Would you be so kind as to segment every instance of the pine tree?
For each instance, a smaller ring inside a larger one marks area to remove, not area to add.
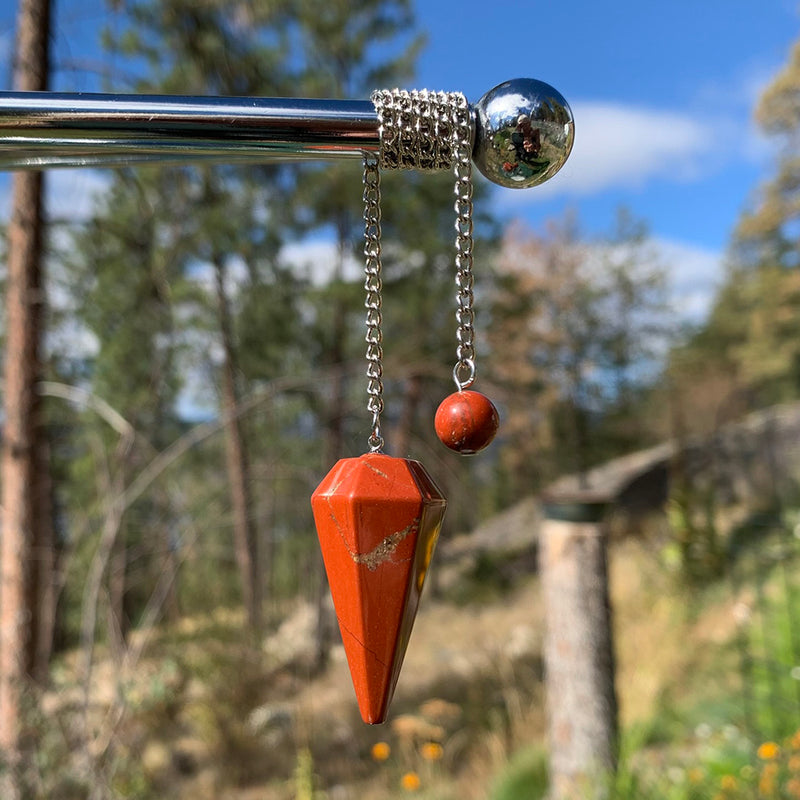
[[[78,316],[97,344],[97,352],[89,357],[84,367],[90,377],[91,391],[121,416],[137,435],[134,441],[124,448],[116,446],[117,432],[109,430],[105,422],[90,416],[87,425],[104,444],[107,454],[100,459],[91,455],[95,473],[108,473],[107,480],[117,493],[124,490],[135,476],[170,441],[176,430],[175,403],[179,385],[176,366],[179,337],[174,320],[174,295],[181,276],[174,258],[180,245],[180,214],[173,201],[166,210],[165,189],[158,183],[167,176],[152,170],[118,172],[87,225],[75,235],[70,257],[70,274]],[[170,518],[177,514],[166,497],[151,495],[123,512],[109,562],[107,585],[113,632],[125,639],[133,617],[143,607],[156,575],[164,568],[173,572]],[[132,581],[129,551],[164,554],[160,560],[138,559],[139,579]],[[138,586],[139,598],[131,592],[131,584]],[[75,463],[75,472],[84,469],[83,463]]]
[[[736,263],[753,267],[770,264],[792,267],[800,267],[800,256],[791,228],[800,218],[800,93],[800,41],[794,45],[788,63],[762,94],[755,112],[756,120],[765,134],[773,139],[778,147],[778,153],[775,174],[760,187],[753,207],[742,216],[735,236]]]
[[[138,2],[126,8],[131,27],[113,44],[129,56],[144,58],[148,65],[148,74],[137,82],[136,90],[205,95],[277,95],[292,82],[286,80],[286,24],[290,17],[290,4],[242,3],[235,0],[217,0],[199,5],[185,0],[163,2]],[[238,220],[231,203],[246,196],[252,173],[223,168],[192,168],[173,173],[177,191],[192,201],[191,226],[176,257],[187,272],[204,263],[214,272],[213,288],[208,297],[207,311],[216,322],[216,332],[222,357],[217,374],[220,390],[220,412],[223,416],[227,474],[233,523],[232,534],[244,601],[251,629],[258,631],[262,626],[263,552],[253,510],[252,485],[248,439],[238,408],[246,391],[241,373],[230,277],[231,266],[250,245],[259,228],[251,210]],[[257,172],[264,190],[278,180],[278,173]],[[258,270],[250,268],[248,276],[254,288],[261,276]]]
[[[764,92],[755,110],[756,121],[778,147],[774,172],[755,192],[751,207],[742,214],[732,238],[725,281],[716,295],[708,320],[686,345],[673,354],[672,372],[680,404],[691,410],[699,405],[692,400],[705,382],[709,390],[702,394],[718,398],[706,428],[711,429],[755,407],[795,399],[800,391],[800,253],[796,233],[800,212],[800,42],[793,47],[789,61]],[[704,417],[689,410],[682,416],[696,424]]]
[[[633,412],[647,376],[646,364],[654,359],[658,348],[665,346],[668,320],[661,267],[656,260],[642,226],[622,212],[616,228],[610,235],[591,241],[581,236],[575,219],[570,216],[552,225],[543,237],[518,225],[508,229],[501,251],[490,338],[492,372],[507,411],[505,427],[513,446],[505,448],[503,470],[509,478],[524,476],[524,483],[511,490],[513,496],[523,494],[566,472],[584,472],[599,459],[637,447],[645,435]]]
[[[322,426],[321,469],[327,469],[346,453],[349,388],[345,373],[348,362],[362,359],[366,345],[363,339],[363,278],[353,282],[345,273],[345,263],[351,250],[361,253],[363,231],[360,164],[337,163],[315,166],[302,172],[292,204],[298,221],[306,228],[332,226],[336,255],[330,280],[313,297],[315,312],[308,338],[318,342],[313,363],[332,376],[322,392],[310,398]],[[301,94],[314,97],[355,98],[368,96],[373,89],[409,79],[421,40],[415,33],[412,6],[408,0],[360,0],[356,2],[305,0],[297,4],[297,33],[303,64],[298,86]],[[316,557],[316,596],[318,611],[317,667],[322,667],[327,656],[329,623],[324,612],[326,584],[321,558]],[[400,54],[386,57],[386,51]],[[367,419],[365,411],[359,418]]]
[[[421,39],[414,34],[412,6],[408,0],[361,0],[357,2],[305,0],[298,4],[297,30],[303,54],[304,69],[300,77],[301,92],[313,97],[354,98],[368,96],[373,89],[410,78]],[[331,388],[319,409],[325,416],[325,461],[334,464],[344,453],[345,388],[341,368],[348,359],[362,357],[363,323],[355,315],[362,305],[360,281],[353,283],[343,274],[346,257],[353,249],[360,254],[363,228],[359,165],[339,163],[321,165],[305,171],[300,177],[294,205],[303,224],[309,228],[332,225],[337,255],[328,285],[316,299],[320,313],[314,335],[322,343],[318,364],[324,368],[335,368]],[[403,45],[399,55],[388,58],[383,54],[388,47],[396,50],[399,41]],[[349,334],[358,331],[357,339]]]
[[[6,353],[4,379],[4,420],[2,462],[2,548],[0,555],[2,574],[2,615],[0,619],[0,749],[7,766],[3,782],[3,796],[13,800],[23,793],[20,781],[23,690],[33,664],[39,637],[37,626],[43,621],[41,602],[43,585],[51,585],[52,535],[42,535],[49,520],[43,520],[40,499],[41,476],[46,475],[39,401],[35,387],[40,375],[44,285],[43,267],[43,177],[41,173],[19,173],[14,177],[11,221],[8,237],[8,277],[6,289]],[[47,89],[49,66],[50,0],[22,0],[19,5],[15,85],[18,90],[31,91]]]

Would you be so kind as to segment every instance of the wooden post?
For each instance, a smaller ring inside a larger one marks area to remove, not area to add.
[[[607,795],[608,779],[617,765],[617,703],[614,682],[614,660],[608,582],[606,529],[603,520],[606,503],[577,503],[547,503],[541,530],[540,555],[546,627],[544,649],[544,659],[550,757],[550,800],[593,800]]]

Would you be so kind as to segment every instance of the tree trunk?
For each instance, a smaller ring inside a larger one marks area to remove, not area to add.
[[[251,513],[252,509],[249,462],[243,438],[240,419],[236,415],[239,399],[236,376],[236,362],[229,308],[225,287],[225,268],[221,256],[214,259],[218,320],[224,354],[222,369],[222,412],[229,417],[224,425],[225,437],[226,462],[232,506],[235,555],[241,578],[243,598],[250,628],[257,633],[262,627],[262,586],[256,534]]]
[[[31,667],[35,641],[31,634],[30,620],[37,610],[38,602],[31,603],[31,591],[39,582],[32,581],[33,558],[42,542],[37,541],[38,463],[43,453],[37,442],[40,431],[40,403],[35,390],[41,368],[39,355],[43,306],[43,287],[41,275],[43,174],[21,172],[14,175],[11,220],[8,232],[8,274],[6,294],[6,357],[4,373],[5,415],[1,465],[2,485],[2,543],[0,547],[0,583],[2,587],[0,619],[0,747],[9,768],[3,777],[2,796],[11,800],[20,796],[21,703],[27,667]],[[47,89],[50,9],[48,0],[21,0],[18,17],[15,87],[22,92]]]
[[[48,678],[50,657],[53,649],[56,624],[57,591],[56,580],[56,548],[54,522],[53,486],[50,468],[50,447],[45,428],[40,428],[37,437],[37,461],[35,481],[34,553],[30,596],[33,610],[31,617],[31,634],[28,661],[31,675],[38,685],[43,685]]]
[[[347,310],[345,302],[341,297],[334,299],[331,337],[323,362],[333,368],[329,401],[322,415],[325,422],[325,460],[330,469],[343,456],[344,446],[345,379],[342,370],[345,357]],[[317,550],[313,566],[314,594],[317,616],[315,632],[315,650],[314,665],[315,671],[320,672],[327,666],[329,651],[336,635],[335,615],[330,600],[329,585],[321,552]],[[338,256],[332,281],[337,282],[343,279],[344,262],[348,239],[348,220],[346,214],[337,218],[337,248]]]
[[[115,646],[121,651],[125,644],[130,628],[125,608],[125,599],[127,583],[127,564],[128,548],[124,516],[120,523],[120,529],[113,545],[109,561],[108,580],[109,612],[112,623],[109,635]],[[117,469],[121,470],[122,476],[121,482],[124,487],[128,485],[127,475],[129,471],[126,464],[117,464]]]
[[[606,534],[602,522],[567,522],[546,518],[541,528],[540,555],[546,622],[544,656],[550,760],[550,800],[593,800],[607,795],[608,779],[616,766],[617,740],[617,705],[614,684],[614,662],[608,584]]]
[[[344,395],[345,387],[344,377],[341,371],[343,356],[345,309],[342,303],[338,303],[336,307],[333,342],[330,354],[330,362],[335,366],[331,382],[331,394],[326,416],[325,433],[325,446],[326,462],[331,468],[343,455],[343,418],[345,399]],[[335,618],[332,605],[329,601],[329,585],[321,553],[318,549],[315,555],[314,566],[314,598],[317,616],[315,634],[315,648],[314,665],[315,671],[320,672],[327,666],[330,649],[336,635]]]
[[[422,392],[422,379],[420,375],[412,374],[406,379],[405,389],[401,414],[394,437],[394,443],[393,452],[399,457],[408,457],[411,449],[411,437]]]
[[[164,607],[164,614],[167,621],[171,624],[175,624],[181,619],[181,611],[179,597],[177,589],[177,584],[179,569],[179,562],[176,543],[173,541],[172,537],[168,535],[165,539],[167,546],[162,568],[165,574],[174,576],[165,590]]]

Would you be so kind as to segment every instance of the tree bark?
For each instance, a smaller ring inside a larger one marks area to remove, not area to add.
[[[323,416],[325,423],[325,459],[330,469],[344,454],[344,417],[346,401],[343,365],[345,359],[347,307],[341,296],[334,300],[331,336],[324,358],[324,363],[333,368],[330,389],[330,396]],[[314,601],[317,615],[315,631],[314,666],[316,672],[320,672],[327,666],[330,649],[336,635],[335,615],[330,601],[329,584],[321,553],[318,549],[313,564]],[[333,283],[343,280],[345,252],[348,245],[348,219],[345,213],[337,218],[337,260],[334,270]]]
[[[614,661],[608,583],[606,533],[602,522],[568,522],[546,519],[542,524],[540,554],[546,625],[544,656],[550,759],[550,800],[592,799],[607,796],[608,780],[616,765],[617,743],[617,703],[614,682]]]
[[[109,613],[113,623],[109,635],[115,646],[121,650],[124,646],[127,639],[130,627],[125,608],[125,599],[127,583],[127,567],[128,547],[126,539],[126,526],[124,516],[120,523],[120,529],[114,541],[109,560],[108,578]],[[115,467],[121,471],[121,485],[128,486],[127,476],[128,470],[126,464],[120,464]]]
[[[30,641],[28,651],[28,663],[31,675],[37,684],[42,685],[47,681],[50,659],[54,644],[56,624],[57,591],[56,568],[56,547],[54,521],[53,485],[50,467],[50,446],[46,429],[43,425],[37,432],[36,451],[37,460],[34,490],[36,494],[34,510],[34,556],[32,562],[32,576],[30,596],[32,605]]]
[[[409,457],[411,449],[411,437],[422,393],[422,377],[417,374],[410,374],[406,380],[401,415],[395,432],[393,452],[399,457]]]
[[[224,356],[222,368],[222,411],[227,417],[224,427],[226,461],[232,507],[234,543],[237,565],[241,576],[243,599],[250,627],[255,633],[262,629],[262,608],[263,598],[260,563],[256,534],[251,512],[252,507],[249,462],[243,438],[240,419],[236,415],[239,399],[236,376],[237,367],[228,300],[225,290],[225,268],[221,256],[214,259],[216,285],[218,322],[222,341]]]
[[[11,219],[8,232],[8,275],[6,295],[6,357],[4,370],[5,416],[0,471],[2,479],[2,543],[0,547],[1,606],[0,615],[0,748],[9,768],[3,778],[2,797],[13,800],[21,795],[20,764],[22,694],[37,639],[31,636],[31,619],[39,605],[30,595],[39,582],[31,580],[38,543],[36,535],[38,487],[37,474],[43,450],[38,445],[40,430],[40,404],[36,390],[40,372],[41,323],[44,303],[42,273],[43,216],[43,174],[21,172],[14,175]],[[50,16],[49,0],[19,0],[15,87],[23,92],[47,89]]]

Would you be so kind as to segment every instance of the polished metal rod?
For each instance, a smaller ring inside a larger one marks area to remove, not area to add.
[[[61,166],[84,167],[116,167],[142,163],[261,163],[275,158],[361,157],[381,152],[378,114],[371,101],[249,98],[224,98],[33,92],[0,92],[0,169],[42,169]],[[545,82],[522,78],[504,82],[488,92],[471,107],[473,158],[478,169],[490,180],[504,187],[523,188],[543,183],[560,169],[572,148],[574,129],[572,114],[564,98]]]
[[[0,169],[37,168],[61,166],[121,166],[136,162],[182,162],[186,161],[259,162],[267,159],[336,156],[357,157],[379,150],[378,117],[371,101],[244,98],[221,98],[85,94],[0,92]]]

